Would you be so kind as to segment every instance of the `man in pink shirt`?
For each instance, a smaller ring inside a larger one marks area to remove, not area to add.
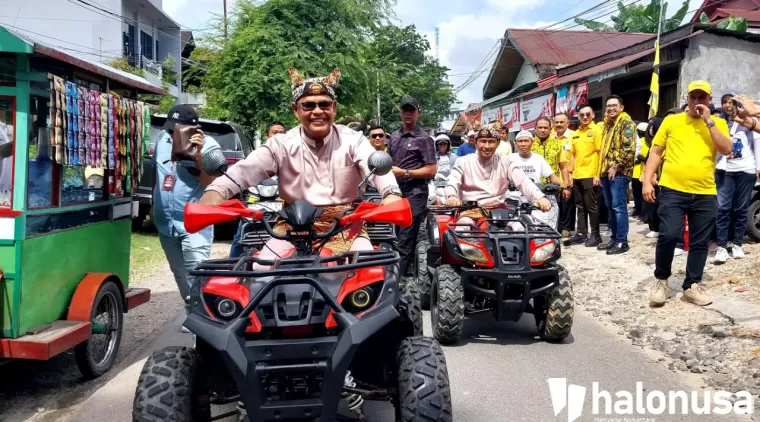
[[[488,209],[498,207],[504,204],[510,181],[530,202],[534,202],[544,212],[551,210],[551,203],[546,199],[544,194],[525,174],[511,156],[495,153],[499,141],[498,136],[494,131],[485,128],[478,131],[476,135],[476,153],[465,156],[457,159],[456,163],[449,176],[445,190],[447,206],[459,206],[464,201],[477,201],[481,207]],[[460,214],[459,224],[473,224],[478,218],[483,217],[478,209]]]
[[[335,91],[340,75],[339,69],[334,70],[329,76],[304,80],[292,67],[290,73],[292,91],[292,109],[301,124],[287,132],[268,139],[267,143],[246,158],[230,167],[227,174],[245,189],[273,176],[278,176],[280,196],[287,206],[298,200],[306,200],[325,211],[315,222],[315,229],[319,232],[325,232],[336,217],[343,213],[358,197],[358,185],[369,171],[367,160],[375,150],[363,134],[343,126],[334,124],[336,106]],[[372,246],[363,228],[361,224],[332,239],[326,246],[337,252],[352,250],[371,250]],[[217,205],[237,194],[239,187],[225,176],[215,180],[206,190],[199,204]],[[368,180],[382,195],[384,204],[400,200],[400,190],[393,174],[389,173],[382,176],[374,175]],[[271,238],[259,255],[264,259],[272,259],[293,247],[289,242]],[[274,228],[275,232],[284,234],[288,227],[283,221],[279,221]]]

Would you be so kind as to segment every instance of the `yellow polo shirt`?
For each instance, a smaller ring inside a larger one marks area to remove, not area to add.
[[[660,185],[683,193],[705,195],[717,195],[714,176],[715,172],[717,149],[713,141],[708,128],[702,119],[689,117],[685,112],[673,115],[667,116],[662,123],[653,141],[653,145],[663,147],[668,158],[663,163]],[[727,137],[730,137],[727,123],[724,119],[712,116],[717,129]]]
[[[597,172],[601,147],[601,128],[592,121],[587,127],[580,127],[573,133],[570,153],[575,157],[575,162],[573,175],[573,179],[586,179],[595,177]]]

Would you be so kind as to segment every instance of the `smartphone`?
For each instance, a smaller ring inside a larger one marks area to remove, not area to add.
[[[731,102],[732,105],[735,110],[742,110],[743,108],[741,104],[741,103],[736,100],[732,99]]]

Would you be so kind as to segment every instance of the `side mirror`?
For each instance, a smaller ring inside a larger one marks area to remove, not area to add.
[[[374,151],[368,159],[368,167],[370,171],[374,174],[379,175],[384,175],[388,174],[391,170],[393,165],[393,161],[391,157],[387,152],[381,151]]]
[[[209,175],[217,177],[222,175],[227,171],[228,165],[226,158],[220,149],[213,149],[202,154],[202,167],[204,172]]]

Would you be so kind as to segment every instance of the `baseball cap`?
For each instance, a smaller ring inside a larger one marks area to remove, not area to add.
[[[687,92],[691,93],[692,91],[699,90],[703,91],[709,95],[711,95],[711,89],[710,85],[707,81],[701,80],[698,80],[691,82],[688,86]]]
[[[534,136],[532,135],[530,131],[526,130],[522,130],[516,135],[515,140],[523,138],[529,138],[527,139],[533,140]]]
[[[199,117],[196,111],[191,105],[184,104],[173,106],[167,115],[167,119],[163,127],[166,130],[172,130],[177,123],[190,125],[199,123]]]
[[[401,99],[400,103],[400,107],[408,106],[412,106],[416,109],[420,109],[419,103],[417,99],[411,96],[406,96]]]

